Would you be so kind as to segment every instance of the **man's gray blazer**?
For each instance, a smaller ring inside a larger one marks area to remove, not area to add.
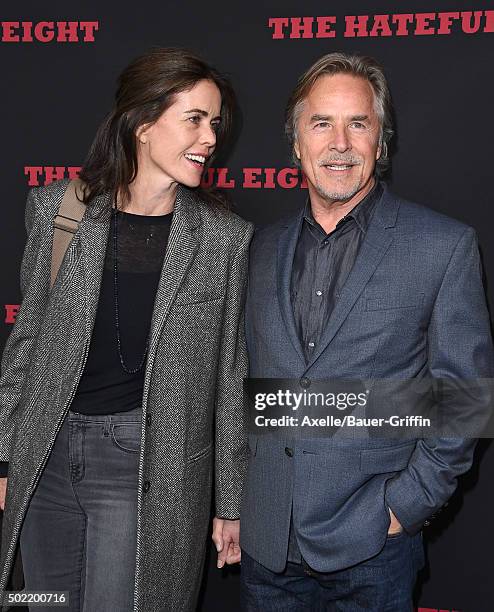
[[[252,245],[246,316],[247,341],[251,378],[299,378],[301,392],[313,380],[333,378],[360,379],[491,378],[493,374],[493,351],[475,232],[472,228],[422,206],[397,198],[385,188],[376,208],[354,266],[342,290],[312,358],[307,364],[296,332],[290,296],[292,262],[303,216],[257,231]],[[327,572],[345,568],[377,554],[385,542],[390,521],[388,506],[409,534],[417,534],[426,520],[448,500],[456,486],[456,477],[470,468],[475,444],[474,440],[438,438],[398,440],[371,437],[350,440],[333,438],[287,441],[273,435],[250,436],[250,459],[241,515],[241,543],[243,550],[272,571],[282,571],[285,566],[292,506],[294,528],[302,556],[315,571]]]

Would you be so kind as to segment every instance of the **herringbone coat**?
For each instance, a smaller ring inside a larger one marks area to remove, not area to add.
[[[136,567],[134,612],[190,611],[195,609],[206,545],[214,467],[215,479],[215,513],[222,518],[238,518],[246,453],[242,399],[242,381],[247,369],[243,330],[243,309],[248,249],[253,227],[236,215],[207,206],[190,190],[179,187],[172,225],[154,306],[145,375],[139,481]],[[109,226],[109,216],[95,216],[108,203],[103,196],[96,200],[93,213],[88,209],[70,245],[51,293],[49,288],[53,222],[67,183],[63,181],[30,191],[26,210],[27,242],[21,270],[22,305],[4,351],[0,384],[0,460],[9,461],[8,487],[2,534],[0,590],[5,588],[12,566],[23,517],[69,406],[84,367],[97,308]]]

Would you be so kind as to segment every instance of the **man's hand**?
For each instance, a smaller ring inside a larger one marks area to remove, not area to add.
[[[3,477],[5,478],[0,478],[0,510],[4,510],[5,506],[5,502],[7,485],[7,477]]]
[[[220,519],[216,517],[213,520],[213,530],[212,539],[218,552],[217,567],[220,568],[224,567],[225,563],[229,565],[240,562],[241,558],[241,552],[239,542],[240,524],[240,520],[234,520]]]
[[[390,508],[388,507],[389,512],[391,521],[390,524],[388,531],[388,535],[394,535],[399,533],[404,530],[403,529],[403,528],[396,517],[395,516]]]

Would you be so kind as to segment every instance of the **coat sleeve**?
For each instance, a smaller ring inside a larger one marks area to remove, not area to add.
[[[482,280],[482,271],[476,235],[472,228],[467,228],[457,243],[448,263],[434,306],[428,330],[428,366],[431,377],[445,380],[470,381],[482,391],[478,396],[487,417],[491,409],[490,384],[485,385],[494,377],[494,359],[489,319]],[[431,437],[419,440],[407,468],[401,472],[387,483],[386,502],[406,531],[412,534],[418,532],[426,521],[449,499],[457,485],[457,477],[471,468],[476,439]],[[444,409],[448,409],[446,399]]]
[[[247,460],[246,420],[244,411],[243,392],[243,379],[249,374],[244,331],[244,308],[248,266],[248,250],[253,231],[250,223],[242,238],[239,246],[231,262],[223,324],[217,379],[215,421],[215,490],[216,516],[227,519],[239,519],[240,513],[241,495]]]
[[[12,416],[18,405],[25,379],[29,374],[29,367],[32,351],[49,295],[49,287],[51,262],[50,255],[52,246],[45,245],[45,251],[41,249],[42,239],[49,231],[51,220],[42,212],[43,204],[39,195],[39,189],[32,189],[28,195],[25,216],[25,223],[28,236],[21,265],[20,286],[23,299],[13,327],[5,345],[1,365],[0,388],[0,461],[5,462],[10,459],[13,430]]]

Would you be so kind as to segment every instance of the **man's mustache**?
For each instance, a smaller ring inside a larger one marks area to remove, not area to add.
[[[329,157],[318,161],[318,166],[324,166],[329,165],[334,163],[338,163],[348,165],[361,165],[361,158],[353,156],[335,156],[333,155]]]

